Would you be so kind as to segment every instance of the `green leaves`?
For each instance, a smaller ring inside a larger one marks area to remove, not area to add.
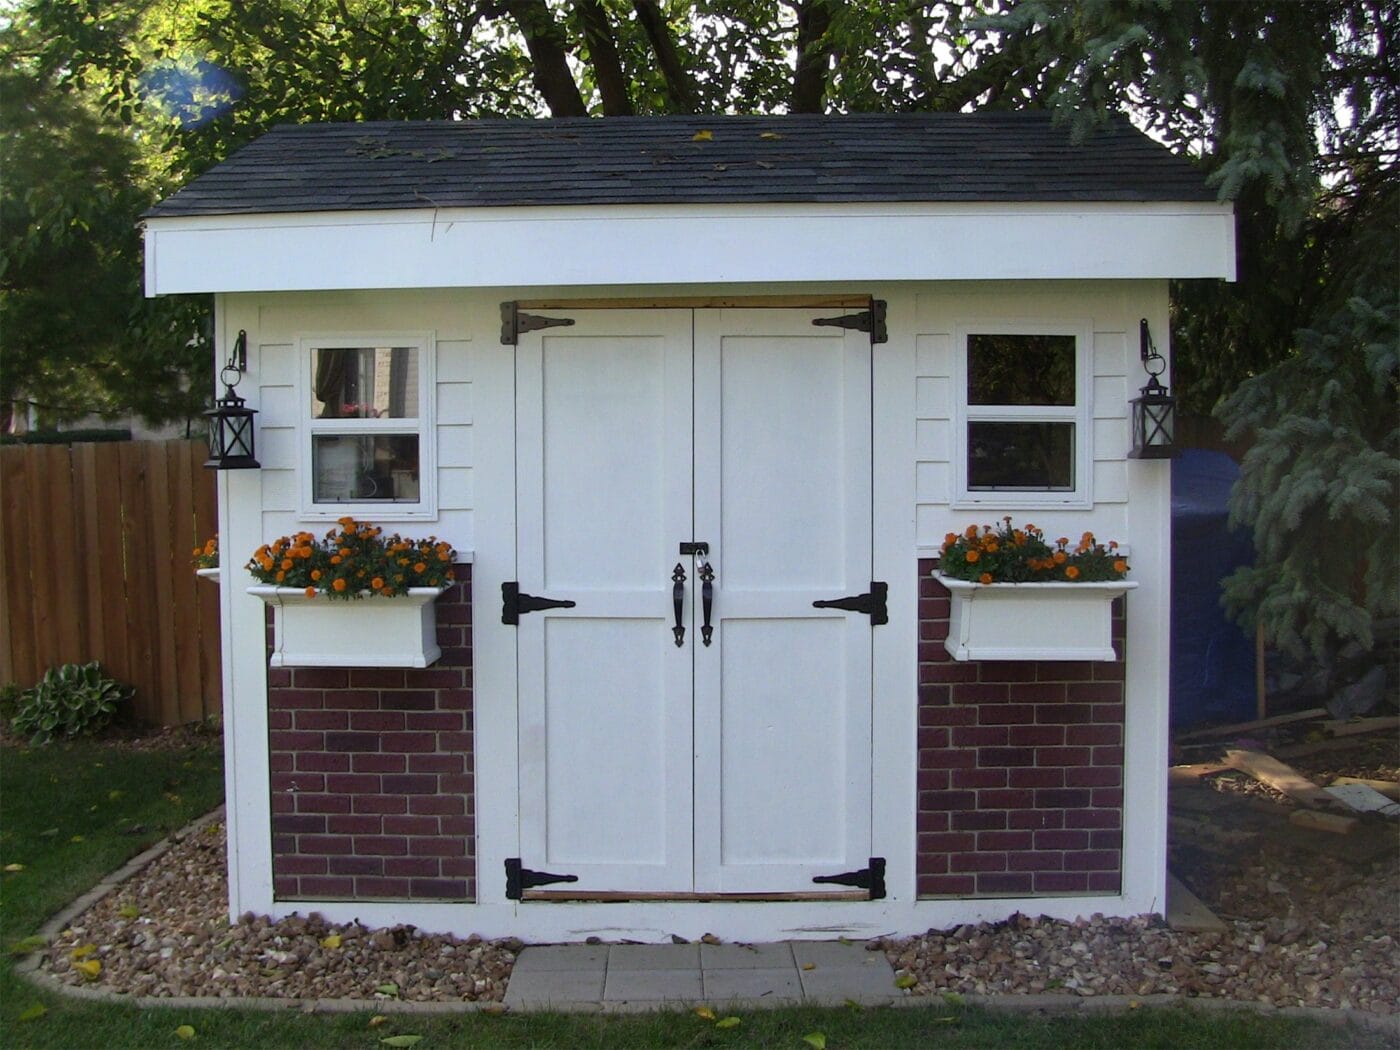
[[[423,1039],[423,1035],[411,1034],[403,1034],[382,1038],[379,1043],[394,1048],[404,1048],[413,1046]]]
[[[110,723],[120,705],[130,699],[133,691],[128,687],[103,675],[99,664],[95,661],[84,665],[69,664],[49,669],[38,684],[21,694],[12,725],[17,733],[29,735],[33,743],[42,744],[57,736],[68,737],[97,734]]]

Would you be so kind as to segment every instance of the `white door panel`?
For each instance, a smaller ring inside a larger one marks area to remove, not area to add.
[[[576,602],[574,607],[531,612],[520,618],[518,639],[521,847],[524,866],[577,875],[577,891],[687,892],[691,885],[691,663],[689,651],[672,644],[670,595],[677,538],[691,528],[691,392],[690,314],[673,310],[577,315],[575,325],[523,336],[517,349],[518,562],[521,592]]]
[[[522,865],[578,876],[570,891],[685,893],[823,893],[812,877],[865,867],[870,850],[870,617],[812,605],[870,588],[870,346],[868,334],[812,325],[816,312],[798,310],[572,311],[575,325],[522,336],[517,352],[519,578],[521,592],[576,602],[574,607],[523,614],[519,626]],[[699,567],[707,561],[714,569],[713,640],[703,646]],[[674,645],[671,572],[679,560],[684,570],[684,645]],[[679,557],[678,543],[708,541],[709,555]]]
[[[864,593],[871,585],[870,343],[868,334],[812,325],[812,312],[792,310],[699,312],[696,322],[696,538],[713,540],[709,561],[715,571],[714,643],[695,652],[695,860],[697,888],[713,893],[813,892],[812,877],[866,867],[870,842],[870,617],[812,607],[812,602]]]

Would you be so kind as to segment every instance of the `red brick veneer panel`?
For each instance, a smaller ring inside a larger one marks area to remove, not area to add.
[[[1121,662],[954,661],[944,647],[950,612],[949,592],[930,577],[935,560],[920,559],[919,725],[917,894],[921,897],[956,896],[996,897],[1120,892],[1121,885],[1124,693],[1123,601],[1115,602],[1113,634]]]
[[[326,668],[269,669],[268,675],[274,894],[279,899],[404,899],[473,900],[475,894],[470,565],[456,565],[456,584],[437,600],[437,633],[443,656],[426,669]],[[269,609],[267,646],[273,645]]]

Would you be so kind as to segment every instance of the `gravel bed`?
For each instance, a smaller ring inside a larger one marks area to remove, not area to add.
[[[248,914],[231,926],[226,917],[225,830],[219,822],[180,842],[78,918],[51,943],[41,966],[66,984],[96,986],[116,993],[157,997],[177,996],[387,999],[411,1001],[500,1001],[520,943],[426,934],[408,926],[380,929],[329,923],[316,914],[273,921]],[[101,967],[94,979],[83,973],[83,964],[95,960]]]
[[[1245,868],[1222,880],[1206,898],[1228,927],[1225,933],[1177,933],[1152,917],[1066,921],[1018,916],[1005,923],[971,925],[881,944],[898,971],[915,976],[914,994],[1059,992],[1078,996],[1171,994],[1256,1001],[1277,1006],[1351,1007],[1385,1015],[1400,1012],[1400,932],[1396,909],[1400,898],[1400,874],[1392,861],[1362,874],[1327,858],[1313,857],[1300,861],[1268,846]]]
[[[1226,933],[1175,933],[1156,918],[1055,920],[1027,916],[875,942],[900,973],[915,977],[915,995],[1060,993],[1070,996],[1171,994],[1252,1001],[1281,1006],[1351,1007],[1381,1014],[1400,1013],[1400,867],[1393,852],[1366,866],[1289,848],[1285,841],[1266,841],[1231,854],[1173,849],[1172,867],[1226,923]],[[247,914],[232,926],[227,922],[224,826],[213,824],[185,839],[70,924],[45,952],[41,966],[65,983],[153,997],[181,996],[384,999],[437,1002],[502,1000],[520,942],[433,935],[406,926],[384,929],[329,924],[316,914],[273,922]],[[1360,775],[1395,769],[1391,763],[1331,763]],[[1359,832],[1397,836],[1394,823]],[[81,972],[92,960],[101,964],[95,978]],[[1252,792],[1242,783],[1216,790]]]

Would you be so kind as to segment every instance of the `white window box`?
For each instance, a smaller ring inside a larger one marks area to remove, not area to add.
[[[436,641],[435,599],[447,588],[411,588],[406,595],[391,597],[366,596],[352,600],[332,599],[323,594],[308,597],[302,589],[259,585],[246,589],[274,609],[274,645],[269,667],[427,667],[441,657],[441,650]]]
[[[220,579],[221,575],[221,567],[212,567],[210,568],[197,568],[195,571],[197,576],[202,579],[210,580],[217,583]]]
[[[1089,582],[979,583],[950,578],[936,572],[935,577],[951,594],[950,628],[944,646],[955,660],[1115,661],[1117,657],[1112,644],[1112,601],[1138,585],[1129,581]]]

